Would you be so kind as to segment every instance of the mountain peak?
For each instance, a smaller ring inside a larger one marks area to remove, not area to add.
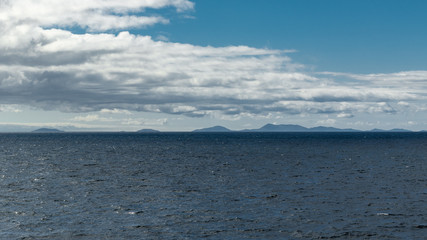
[[[36,133],[60,133],[65,132],[57,129],[51,128],[40,128],[38,129],[37,129],[31,132]]]
[[[216,126],[212,127],[199,129],[197,129],[192,132],[231,132],[231,130],[222,126]]]

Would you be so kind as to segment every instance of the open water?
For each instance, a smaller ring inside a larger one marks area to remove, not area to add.
[[[418,239],[427,239],[427,133],[183,133],[136,134],[122,133],[65,133],[61,134],[0,134],[0,239]]]

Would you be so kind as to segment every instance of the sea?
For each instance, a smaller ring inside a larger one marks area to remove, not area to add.
[[[340,133],[237,133],[0,133],[0,239],[237,239],[427,239],[427,133],[372,133],[368,132]]]

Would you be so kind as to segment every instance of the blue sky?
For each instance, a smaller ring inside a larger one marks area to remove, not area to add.
[[[26,131],[40,127],[52,127],[76,131],[131,131],[143,128],[152,128],[168,131],[190,130],[215,125],[223,125],[232,129],[257,128],[267,123],[286,123],[299,124],[309,127],[320,125],[360,129],[385,128],[427,129],[427,28],[427,1],[370,0],[347,1],[331,0],[271,0],[267,1],[255,0],[175,0],[141,1],[95,0],[76,5],[67,1],[47,0],[32,2],[30,7],[24,0],[0,1],[0,131]]]
[[[160,35],[167,35],[171,41],[201,45],[210,45],[218,47],[232,45],[246,45],[259,48],[288,49],[294,49],[299,52],[292,55],[294,59],[309,65],[320,71],[338,71],[358,73],[390,72],[416,70],[424,69],[427,61],[427,31],[425,26],[427,5],[427,1],[375,0],[361,0],[353,1],[331,0],[271,0],[267,1],[257,0],[220,0],[212,1],[200,0],[196,2],[195,11],[188,14],[195,19],[186,19],[178,15],[172,24],[158,26],[140,31],[134,31],[141,34]]]

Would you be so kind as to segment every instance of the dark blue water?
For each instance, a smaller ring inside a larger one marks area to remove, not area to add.
[[[216,134],[166,133],[156,134],[0,134],[0,239],[427,239],[427,133],[240,133]]]

